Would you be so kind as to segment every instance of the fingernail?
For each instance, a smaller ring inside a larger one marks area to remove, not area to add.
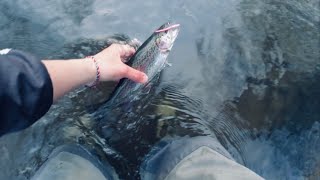
[[[143,77],[143,83],[146,83],[148,80],[148,76],[144,74]]]

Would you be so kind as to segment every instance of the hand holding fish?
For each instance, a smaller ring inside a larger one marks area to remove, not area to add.
[[[179,24],[173,24],[169,22],[159,27],[143,44],[139,46],[139,48],[135,54],[130,60],[127,64],[131,67],[139,70],[145,73],[148,77],[150,81],[154,80],[157,76],[165,67],[169,65],[167,58],[177,37],[179,32],[180,26]],[[134,98],[138,96],[139,92],[143,92],[144,84],[135,83],[131,77],[131,80],[127,78],[120,81],[108,100],[109,103],[114,105],[123,103],[128,102],[132,102]],[[132,52],[133,49],[125,52]],[[110,52],[106,54],[111,54]]]
[[[118,81],[123,78],[127,78],[139,83],[143,83],[147,82],[148,78],[146,74],[130,67],[124,63],[136,52],[134,48],[128,45],[112,44],[112,45],[102,51],[94,56],[96,59],[100,67],[100,71],[101,75],[100,80],[103,81]],[[93,67],[93,71],[96,71],[96,67]]]
[[[128,45],[113,44],[99,53],[89,58],[82,59],[60,60],[44,60],[42,61],[45,66],[46,67],[51,79],[53,88],[53,99],[54,101],[58,99],[71,90],[78,87],[92,82],[103,81],[118,81],[123,78],[127,78],[139,83],[143,83],[147,82],[148,78],[146,74],[130,67],[123,62],[127,61],[135,52],[134,48]]]
[[[120,88],[116,88],[115,97],[122,96],[122,92],[128,93],[122,90],[129,86],[131,89],[136,91],[142,87],[141,85],[131,82],[145,83],[148,81],[148,77],[151,79],[163,69],[168,63],[166,59],[179,32],[179,24],[166,23],[153,33],[140,47],[137,53],[130,63],[130,67],[124,63],[135,53],[134,48],[128,45],[113,44],[99,53],[84,59],[58,60],[42,60],[51,78],[53,89],[53,100],[57,100],[65,94],[75,88],[85,84],[96,85],[97,82],[102,81],[118,81],[123,78],[127,78],[120,82]],[[143,71],[141,72],[135,69]]]

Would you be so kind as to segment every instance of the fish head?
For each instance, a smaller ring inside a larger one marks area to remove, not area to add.
[[[178,35],[180,28],[180,24],[173,24],[168,22],[168,23],[163,24],[162,26],[155,31],[156,43],[157,47],[159,48],[161,52],[169,52],[171,49]]]

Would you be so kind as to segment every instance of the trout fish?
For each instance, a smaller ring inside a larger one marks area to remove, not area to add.
[[[129,79],[125,78],[121,79],[107,102],[109,104],[116,105],[132,101],[141,90],[150,82],[169,64],[167,58],[177,37],[179,32],[180,26],[179,24],[173,24],[168,22],[159,27],[137,50],[127,63],[130,66],[147,74],[148,78],[148,82],[145,84],[136,83]]]

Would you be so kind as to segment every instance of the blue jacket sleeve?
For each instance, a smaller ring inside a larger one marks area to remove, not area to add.
[[[31,125],[48,111],[53,101],[53,89],[50,77],[46,69],[41,60],[27,53],[15,50],[11,50],[7,53],[0,52],[0,136],[6,133],[23,129]]]

